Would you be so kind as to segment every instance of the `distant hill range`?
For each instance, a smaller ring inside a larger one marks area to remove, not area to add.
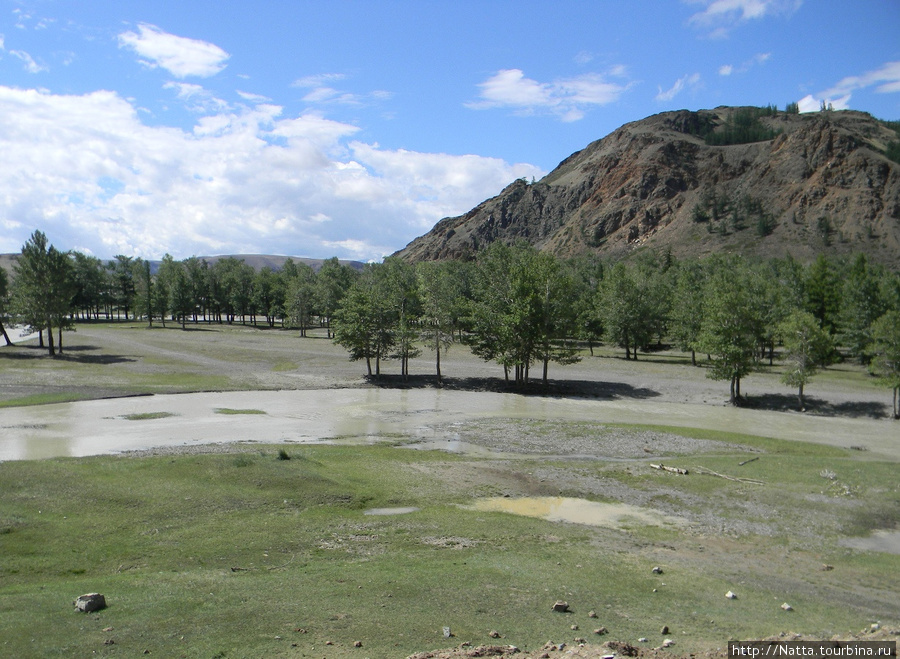
[[[316,271],[320,269],[324,260],[299,257],[272,255],[238,254],[236,255],[201,256],[199,260],[205,260],[211,265],[217,261],[228,258],[235,258],[243,261],[258,271],[265,267],[277,271],[281,269],[286,261],[290,259],[297,263],[304,263],[310,266]],[[20,254],[0,254],[0,266],[12,274],[13,265]],[[341,264],[350,266],[358,270],[362,270],[364,263],[357,261],[340,260]],[[161,261],[151,261],[152,270],[155,274]]]
[[[900,122],[884,122],[857,111],[825,111],[809,114],[785,113],[772,108],[719,107],[713,110],[667,112],[625,125],[569,157],[539,182],[517,181],[464,215],[441,220],[432,230],[396,254],[411,261],[469,257],[496,241],[508,243],[524,240],[544,251],[565,257],[589,251],[615,257],[627,256],[644,248],[669,249],[676,256],[696,256],[723,251],[770,257],[790,255],[808,261],[820,253],[835,255],[864,251],[871,259],[894,268],[900,263],[900,164],[892,160],[900,150]]]

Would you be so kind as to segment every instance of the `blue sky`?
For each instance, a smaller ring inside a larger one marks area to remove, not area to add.
[[[442,217],[461,214],[519,177],[540,178],[573,152],[627,123],[670,109],[799,102],[803,110],[817,110],[823,99],[837,109],[863,110],[883,119],[900,120],[900,3],[896,0],[759,0],[429,1],[126,1],[0,0],[0,252],[16,252],[36,228],[61,249],[78,249],[107,259],[119,253],[150,258],[237,253],[264,253],[377,260],[429,230]]]

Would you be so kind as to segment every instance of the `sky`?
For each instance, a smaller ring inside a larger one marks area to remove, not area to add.
[[[626,123],[673,109],[799,103],[802,111],[817,111],[824,101],[835,109],[862,110],[882,119],[900,120],[900,0],[453,0],[181,0],[0,0],[0,253],[18,252],[34,230],[42,230],[53,245],[106,258],[121,254],[149,259],[251,253],[378,261],[431,229],[441,218],[463,214],[518,178],[539,179],[565,158]]]

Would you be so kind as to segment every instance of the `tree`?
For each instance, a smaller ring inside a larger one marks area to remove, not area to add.
[[[830,335],[821,328],[816,318],[809,312],[796,310],[778,326],[778,333],[784,345],[786,370],[781,379],[786,385],[798,387],[798,399],[800,411],[805,410],[804,387],[817,372],[820,365],[826,361],[833,349]]]
[[[140,310],[146,316],[149,328],[153,326],[153,320],[154,308],[153,304],[154,288],[154,284],[151,272],[151,263],[138,257],[133,263],[135,288],[135,300],[136,310]]]
[[[316,298],[316,306],[321,316],[324,321],[328,338],[332,338],[331,325],[331,319],[341,304],[341,300],[357,277],[357,273],[352,268],[342,265],[335,256],[324,261],[316,276],[315,290]]]
[[[894,419],[900,419],[900,311],[893,310],[886,313],[876,320],[872,327],[872,349],[873,357],[870,367],[871,371],[887,386],[892,388],[893,398],[893,404],[892,415]]]
[[[72,302],[75,292],[72,266],[68,254],[60,252],[48,243],[46,235],[36,230],[22,248],[20,257],[15,267],[15,306],[19,317],[31,328],[39,332],[47,331],[47,347],[51,357],[57,353],[52,331],[55,325],[60,332],[72,324],[68,316],[72,308]]]
[[[839,317],[841,341],[861,363],[869,363],[871,355],[867,353],[872,342],[871,329],[873,324],[886,310],[886,303],[882,297],[879,274],[868,263],[864,254],[858,254],[844,276],[842,302]]]
[[[841,290],[840,281],[833,267],[828,261],[825,256],[820,254],[812,265],[808,269],[805,283],[806,295],[805,309],[810,312],[817,318],[821,327],[833,335],[835,334],[841,305]]]
[[[186,329],[186,322],[187,316],[193,312],[195,306],[189,279],[183,262],[177,262],[173,271],[171,282],[169,289],[169,307],[176,319],[179,319],[182,329]]]
[[[394,309],[384,302],[387,292],[385,284],[384,269],[380,264],[371,264],[366,266],[363,272],[342,298],[333,318],[334,341],[348,350],[351,361],[366,359],[368,376],[373,376],[372,360],[375,361],[374,377],[380,377],[381,361],[387,358],[396,341],[394,330]]]
[[[674,289],[669,321],[670,334],[679,349],[683,351],[691,351],[691,363],[696,366],[696,352],[700,335],[703,316],[703,291],[706,274],[702,264],[696,261],[684,262],[679,268]]]
[[[730,381],[730,404],[737,405],[741,399],[740,381],[753,370],[756,363],[759,325],[761,315],[758,302],[753,296],[747,285],[751,276],[749,269],[739,257],[732,257],[711,263],[712,270],[704,288],[704,315],[697,347],[711,356],[712,364],[707,376],[713,379]]]
[[[133,273],[132,257],[119,254],[115,256],[114,260],[108,263],[107,268],[111,274],[114,287],[114,302],[117,307],[117,316],[119,308],[124,311],[126,322],[129,317],[129,313],[135,293]]]
[[[276,318],[284,314],[284,291],[282,287],[280,278],[268,267],[263,267],[254,275],[253,290],[253,298],[254,308],[263,314],[269,327],[274,327]]]
[[[283,287],[286,291],[285,298],[286,312],[292,325],[299,328],[301,337],[306,337],[307,329],[311,322],[314,310],[316,273],[309,265],[302,263],[297,264],[289,260],[282,272]]]
[[[662,299],[654,285],[652,273],[646,269],[633,268],[620,262],[609,271],[601,286],[599,308],[607,338],[612,342],[626,350],[626,359],[637,358],[638,349],[648,349],[654,333],[664,315],[660,306]]]
[[[418,356],[421,352],[414,342],[419,337],[418,322],[420,300],[419,302],[415,271],[411,265],[400,259],[392,257],[384,260],[380,268],[382,293],[381,304],[389,306],[392,316],[395,351],[388,356],[401,360],[401,376],[405,382],[409,374],[409,360]]]
[[[452,266],[447,262],[420,262],[416,267],[416,273],[419,295],[422,307],[421,316],[422,328],[421,335],[428,348],[435,351],[435,364],[438,383],[442,385],[441,359],[442,349],[445,354],[453,343],[456,326],[456,317],[455,310],[461,295],[459,284],[454,277]]]
[[[575,347],[567,341],[573,322],[571,311],[571,280],[563,275],[558,261],[550,255],[538,252],[532,245],[520,244],[511,247],[496,242],[478,255],[473,279],[469,342],[472,352],[486,361],[496,361],[504,367],[505,378],[509,381],[509,370],[513,369],[515,382],[520,385],[528,384],[530,365],[539,359],[544,365],[543,380],[547,384],[547,366],[550,361],[565,364],[575,360]]]
[[[8,318],[9,310],[9,282],[6,270],[0,267],[0,332],[4,338],[7,346],[13,345],[11,340],[8,335],[3,321]]]

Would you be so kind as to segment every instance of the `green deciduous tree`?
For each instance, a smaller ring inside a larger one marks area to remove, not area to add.
[[[872,341],[871,350],[873,357],[870,366],[871,371],[887,386],[892,388],[893,398],[893,404],[892,415],[894,419],[900,419],[900,311],[893,310],[886,313],[876,320],[872,327]]]
[[[15,306],[19,317],[34,330],[47,333],[49,355],[57,354],[53,334],[54,326],[59,330],[60,350],[63,330],[71,327],[70,315],[75,289],[72,263],[67,253],[61,252],[47,242],[46,235],[36,230],[22,248],[21,255],[15,267]]]
[[[287,261],[285,267],[282,271],[283,286],[286,292],[285,297],[286,312],[292,326],[299,328],[301,337],[306,337],[307,330],[311,323],[314,312],[316,273],[308,264]]]
[[[7,346],[13,345],[5,327],[5,323],[9,316],[9,279],[6,270],[0,267],[0,330]]]
[[[451,262],[421,262],[416,267],[416,273],[421,310],[421,335],[426,346],[435,352],[435,366],[438,383],[442,385],[441,354],[448,351],[454,340],[457,316],[456,310],[461,297],[460,283],[454,276],[456,268]]]
[[[796,310],[778,325],[778,333],[784,345],[785,371],[781,379],[786,385],[798,387],[798,401],[801,412],[805,409],[804,387],[817,372],[820,366],[827,360],[833,349],[830,335],[820,327],[817,319],[809,312]]]
[[[730,402],[734,405],[741,400],[740,384],[742,379],[752,371],[757,361],[758,330],[761,316],[760,303],[754,297],[748,285],[752,273],[741,258],[728,257],[711,264],[711,271],[704,290],[704,316],[697,345],[713,359],[707,376],[713,379],[730,381]]]

